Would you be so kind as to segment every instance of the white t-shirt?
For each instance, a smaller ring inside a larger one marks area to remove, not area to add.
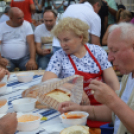
[[[61,47],[59,40],[55,37],[54,36],[52,46],[57,47]]]
[[[63,50],[64,49],[59,49],[61,50],[56,51],[52,57],[46,70],[46,71],[50,71],[54,73],[60,78],[65,78],[71,76],[75,74],[75,71],[67,55]],[[70,55],[74,62],[77,68],[77,70],[89,73],[96,73],[96,74],[100,71],[99,68],[88,52],[88,50],[83,58],[79,58],[73,55]],[[110,67],[111,67],[111,63],[108,60],[107,54],[102,48],[97,45],[89,44],[87,44],[88,47],[92,53],[99,63],[101,67],[102,70],[104,70]]]
[[[42,24],[38,26],[37,26],[34,33],[35,38],[35,42],[38,43],[42,43],[42,45],[52,45],[52,40],[53,40],[51,32],[47,30],[46,26],[44,25],[46,24]]]
[[[1,23],[0,26],[0,41],[2,41],[1,46],[1,55],[6,58],[13,59],[17,59],[21,58],[25,56],[29,53],[28,45],[26,43],[26,38],[28,35],[32,35],[33,33],[33,31],[30,23],[26,21],[24,21],[22,25],[18,27],[12,27],[6,24],[6,22]]]
[[[90,28],[90,29],[87,31],[93,35],[98,36],[96,37],[100,37],[101,29],[101,20],[98,14],[95,13],[93,8],[89,2],[86,2],[82,4],[74,4],[69,6],[65,11],[62,16],[62,18],[69,17],[76,18],[80,19],[88,24]],[[61,47],[60,46],[60,44],[57,38],[54,38],[53,42],[53,46]]]
[[[0,23],[5,22],[5,21],[9,20],[9,16],[5,14],[3,14],[0,18]]]
[[[86,2],[82,4],[77,4],[71,5],[67,8],[63,14],[63,18],[68,17],[77,18],[85,22],[90,26],[89,33],[98,37],[100,37],[101,29],[101,20],[98,14],[95,13],[93,8],[89,2]]]
[[[132,73],[130,73],[128,77],[128,78],[127,82],[126,87],[121,97],[122,100],[127,104],[128,101],[133,90],[134,86],[134,78],[132,78]],[[114,130],[114,134],[117,134],[120,123],[120,121],[117,115],[116,117],[115,115],[116,119],[115,117]]]

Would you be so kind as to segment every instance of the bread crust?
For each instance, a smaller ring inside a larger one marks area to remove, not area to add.
[[[60,134],[81,134],[79,133],[84,134],[90,134],[89,131],[89,127],[85,126],[72,126],[67,128],[66,128],[61,131]]]

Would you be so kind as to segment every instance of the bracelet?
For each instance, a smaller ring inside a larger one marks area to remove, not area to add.
[[[96,119],[94,107],[93,105],[93,111],[94,119]]]

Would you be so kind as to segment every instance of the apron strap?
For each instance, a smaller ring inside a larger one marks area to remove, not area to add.
[[[87,46],[88,45],[84,45],[87,50],[88,51],[90,55],[98,66],[100,70],[101,73],[101,70],[102,72],[101,67],[99,63],[90,50]]]
[[[87,46],[88,45],[84,45],[86,49],[95,62],[98,66],[100,71],[99,73],[102,73],[101,67],[99,63],[90,50]],[[69,58],[71,63],[73,66],[76,72],[77,71],[78,71],[76,66],[70,55],[68,55]]]
[[[74,69],[75,69],[75,72],[78,71],[74,62],[70,56],[70,55],[67,56],[69,57],[71,64],[72,64]]]

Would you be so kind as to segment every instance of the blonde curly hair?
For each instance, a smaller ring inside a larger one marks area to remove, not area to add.
[[[68,18],[65,18],[59,21],[59,23],[54,27],[52,31],[51,31],[54,36],[58,37],[58,35],[64,31],[71,31],[77,36],[83,36],[82,44],[83,44],[87,43],[89,39],[89,35],[88,31],[89,27],[86,23],[79,19],[67,17]]]

